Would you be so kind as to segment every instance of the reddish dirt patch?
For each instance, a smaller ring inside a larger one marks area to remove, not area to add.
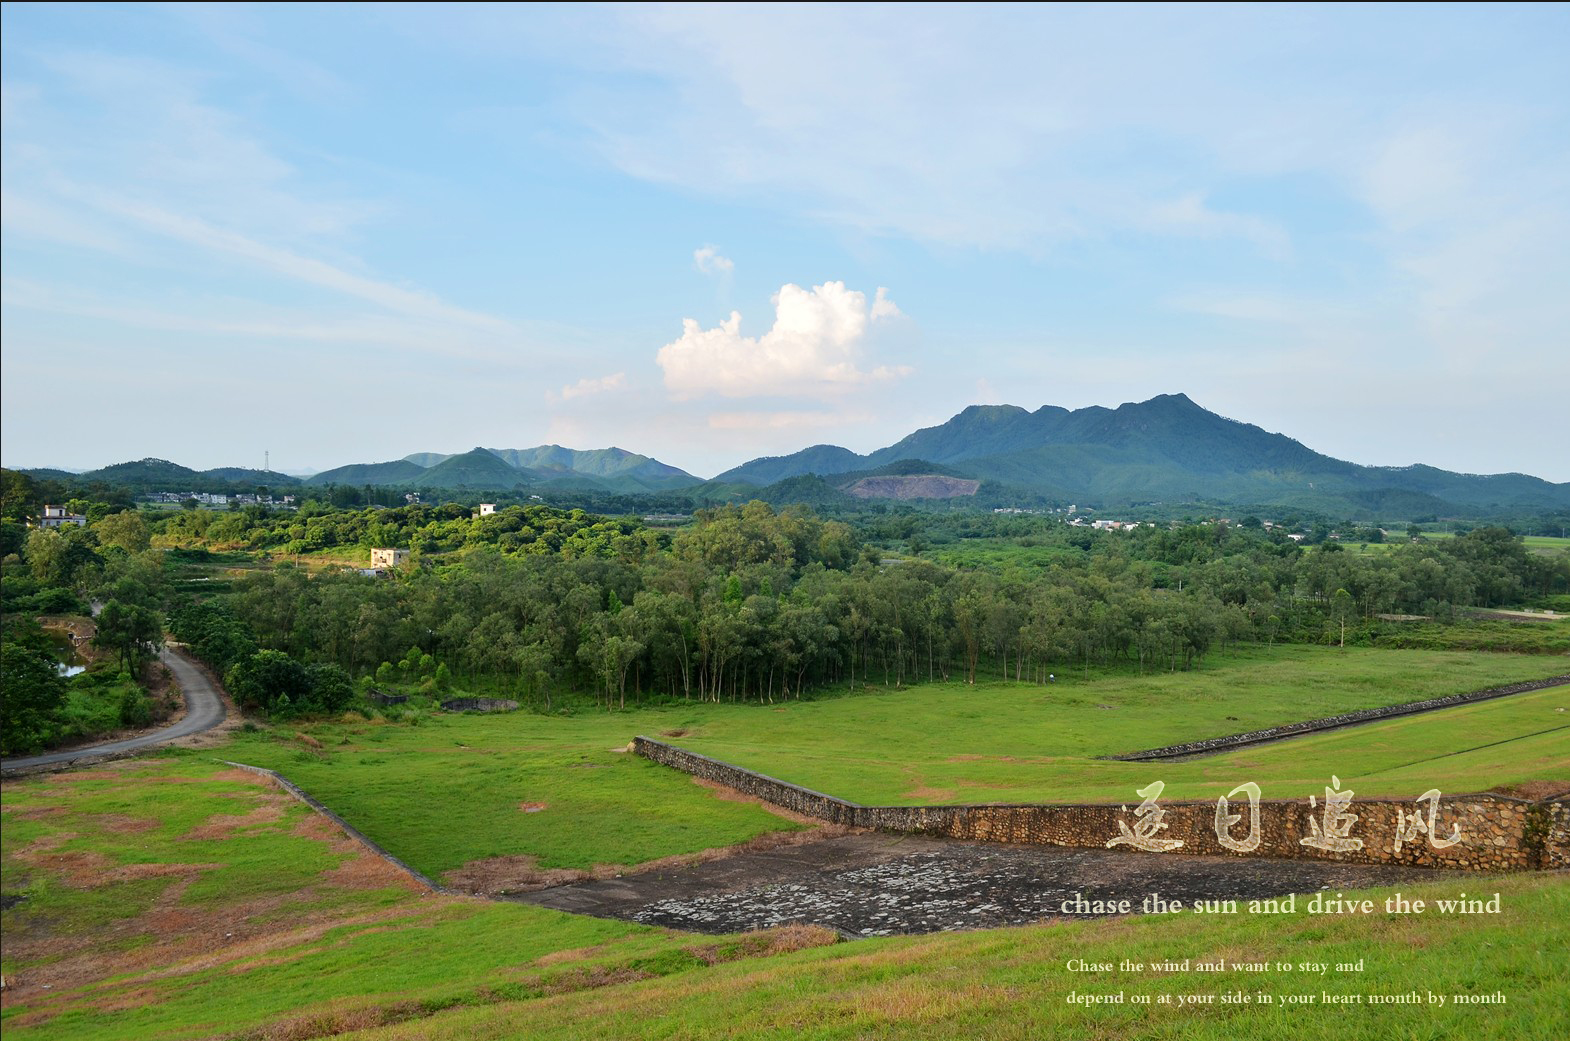
[[[9,811],[17,820],[39,820],[62,815],[66,812],[63,807],[55,806],[46,806],[42,807],[36,807],[20,810]]]
[[[324,872],[322,876],[324,881],[338,887],[357,889],[399,888],[418,893],[428,892],[427,887],[398,867],[367,851],[362,851],[359,855],[347,860],[336,868]]]
[[[42,1024],[68,1008],[89,1008],[104,1013],[157,1003],[193,973],[223,968],[238,974],[260,965],[299,959],[299,946],[319,942],[328,931],[347,925],[399,928],[415,924],[451,903],[442,896],[368,912],[314,912],[304,921],[288,909],[301,901],[315,901],[335,890],[383,889],[396,886],[424,892],[407,874],[369,852],[321,817],[312,813],[294,830],[347,855],[345,862],[304,891],[220,904],[216,907],[183,905],[182,898],[191,883],[220,864],[115,864],[102,853],[58,850],[77,834],[62,831],[8,852],[11,858],[68,886],[86,889],[152,877],[171,880],[145,912],[107,923],[88,932],[56,933],[52,920],[29,916],[25,903],[10,913],[18,916],[8,927],[5,942],[7,961],[28,967],[7,975],[3,998],[8,1027]],[[281,817],[289,797],[269,791],[265,778],[246,771],[230,771],[226,779],[243,782],[268,801],[244,815],[218,815],[196,831],[211,828],[214,838],[233,831],[237,822],[262,823]],[[175,779],[138,776],[129,769],[113,768],[99,773],[135,784]],[[96,834],[100,823],[140,829],[137,818],[82,817]],[[63,788],[82,774],[47,777],[42,783]],[[51,818],[66,811],[49,806]]]
[[[273,796],[266,804],[258,806],[247,813],[236,815],[215,815],[183,836],[182,840],[192,841],[224,839],[243,829],[254,828],[280,821],[284,815],[284,807],[289,801],[285,796]]]
[[[744,933],[738,938],[739,942],[720,945],[709,945],[689,948],[690,952],[709,965],[745,958],[766,957],[812,948],[832,945],[840,941],[840,936],[832,929],[814,925],[794,924]]]
[[[13,859],[25,865],[47,871],[59,877],[63,884],[78,889],[93,888],[111,866],[111,862],[104,854],[85,851],[53,852],[52,847],[75,837],[74,835],[56,835],[41,839],[12,854]]]
[[[492,896],[552,887],[593,878],[614,877],[615,871],[599,873],[574,869],[540,869],[536,856],[519,854],[498,856],[472,861],[443,875],[443,881],[452,888],[475,895]]]
[[[142,818],[119,814],[104,814],[89,818],[90,827],[116,834],[137,834],[159,828],[159,822],[151,818]]]
[[[938,499],[973,496],[979,489],[980,481],[955,478],[942,475],[909,475],[905,476],[887,476],[863,478],[842,489],[846,494],[859,498],[886,498],[904,500],[920,498]]]
[[[541,802],[522,802],[518,807],[519,811],[526,813],[535,813],[540,812],[546,809],[548,804]]]
[[[731,787],[717,782],[693,776],[693,783],[707,790],[715,797],[723,801],[755,805],[774,815],[798,824],[815,826],[821,823],[817,819],[780,807],[758,797],[749,795]]]
[[[920,785],[901,794],[903,798],[918,800],[929,803],[942,803],[951,801],[957,797],[957,792],[952,789],[941,789]]]
[[[1495,793],[1531,801],[1537,801],[1555,798],[1570,793],[1570,783],[1562,781],[1533,781],[1512,785],[1500,786],[1491,790]]]
[[[537,958],[533,964],[541,967],[545,967],[585,960],[593,957],[604,951],[606,945],[596,945],[592,946],[552,952]]]
[[[537,858],[529,855],[508,855],[475,860],[444,874],[443,880],[448,886],[468,894],[491,897],[530,892],[588,881],[595,881],[691,866],[741,854],[763,852],[860,832],[845,826],[826,824],[815,828],[798,831],[765,833],[741,844],[660,858],[634,865],[598,864],[590,869],[543,869],[538,867]]]

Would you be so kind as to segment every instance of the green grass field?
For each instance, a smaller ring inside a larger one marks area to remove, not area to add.
[[[743,716],[697,722],[676,745],[866,805],[956,802],[1121,802],[1153,779],[1164,779],[1167,799],[1210,799],[1252,779],[1272,798],[1301,798],[1319,791],[1332,772],[1364,795],[1405,795],[1413,784],[1459,793],[1532,780],[1570,780],[1570,686],[1247,749],[1191,762],[1121,763],[1096,758],[1371,707],[1567,672],[1564,659],[1469,654],[1295,647],[1232,658],[1202,673],[1081,680],[1068,674],[1047,688],[1028,685],[933,685],[859,698],[788,706],[764,731]]]
[[[348,1036],[363,1041],[488,1041],[504,1039],[856,1039],[1030,1041],[1056,1037],[1105,1041],[1222,1041],[1289,1038],[1295,1041],[1361,1041],[1465,1039],[1469,1041],[1562,1041],[1570,1027],[1570,979],[1563,970],[1563,954],[1570,937],[1570,887],[1563,878],[1539,875],[1489,879],[1483,888],[1502,897],[1499,915],[1402,917],[1380,913],[1337,919],[1305,915],[1155,916],[842,944],[771,959],[695,971],[655,981],[491,1008],[450,1012],[416,1024]],[[1419,995],[1424,1004],[1322,1005],[1322,993],[1345,997]],[[1195,963],[1288,963],[1291,971],[1195,971]],[[1148,965],[1155,960],[1189,961],[1190,971],[1119,971],[1124,958]],[[1402,888],[1405,897],[1453,896],[1458,886],[1452,882]],[[1124,1003],[1090,1006],[1070,1002],[1071,995],[1121,993]],[[1506,1004],[1455,1005],[1453,996],[1497,993]],[[1074,959],[1116,966],[1103,974],[1067,970]],[[1161,998],[1211,997],[1211,1003],[1182,1007]],[[1296,968],[1309,959],[1330,966],[1324,975]],[[1286,995],[1313,996],[1313,1005],[1283,1005]],[[1248,995],[1249,1003],[1220,1004],[1228,994]],[[1379,906],[1395,891],[1368,890]],[[1426,1002],[1429,992],[1447,997],[1444,1007]],[[1360,964],[1361,971],[1336,972],[1337,964]],[[1131,1003],[1134,995],[1149,996],[1150,1005]]]
[[[1452,916],[1383,914],[1384,891],[1369,891],[1377,911],[1353,916],[1289,915],[1169,915],[834,944],[832,934],[803,929],[739,937],[699,937],[515,905],[421,893],[259,778],[190,757],[169,757],[7,784],[2,791],[5,894],[25,898],[3,913],[6,1036],[77,1041],[204,1038],[276,1039],[697,1038],[1258,1038],[1358,1039],[1463,1037],[1557,1041],[1570,1024],[1570,984],[1562,970],[1570,913],[1570,886],[1561,874],[1448,880],[1401,888],[1408,900],[1501,894],[1500,913]],[[1432,992],[1445,995],[1501,993],[1505,1006],[1364,1006],[1349,1010],[1279,1005],[1286,995],[1397,995]],[[1069,972],[1072,958],[1092,962],[1190,960],[1188,970]],[[1125,1003],[1089,1007],[1069,1001],[1071,994],[1121,994]],[[1304,960],[1361,966],[1356,972],[1297,970]],[[1163,996],[1210,997],[1189,1007],[1163,1006]],[[1291,963],[1263,974],[1234,967],[1239,963]],[[1250,994],[1250,1004],[1220,1004],[1221,994]],[[1230,967],[1201,972],[1194,963],[1220,959]],[[1148,994],[1148,1009],[1128,1003]]]
[[[1545,555],[1553,555],[1561,553],[1570,553],[1570,537],[1527,535],[1521,537],[1524,545],[1529,551]],[[1393,531],[1389,541],[1382,544],[1363,544],[1347,541],[1342,542],[1349,550],[1364,546],[1370,550],[1378,551],[1396,545],[1405,544],[1406,540],[1403,533]],[[1457,537],[1453,532],[1423,532],[1423,538],[1430,540],[1445,540]]]
[[[1130,800],[1135,788],[1160,777],[1168,799],[1207,798],[1254,779],[1271,799],[1317,794],[1333,772],[1361,795],[1471,790],[1570,775],[1570,690],[1560,688],[1183,763],[1111,764],[1094,756],[1565,672],[1563,658],[1297,647],[1217,657],[1190,674],[1062,676],[1053,686],[948,684],[772,706],[697,705],[609,714],[425,716],[418,725],[346,720],[238,732],[227,746],[5,784],[0,794],[4,865],[4,1033],[24,1039],[261,1038],[1041,1038],[1563,1038],[1570,1030],[1570,989],[1563,973],[1570,891],[1564,874],[1445,880],[1403,890],[1409,898],[1502,893],[1502,913],[1455,916],[1162,916],[835,944],[822,932],[746,938],[697,937],[514,905],[416,892],[402,875],[366,856],[297,803],[214,757],[275,767],[397,854],[433,876],[491,856],[532,856],[543,868],[632,863],[729,844],[797,825],[626,753],[627,740],[641,732],[861,802]],[[1392,994],[1426,991],[1506,994],[1507,1006],[1324,1008],[1213,1004],[1180,1009],[1157,1005],[1161,995],[1244,993]],[[1364,962],[1363,972],[1308,977],[1293,971],[1068,972],[1074,958]],[[1071,992],[1150,994],[1151,1006],[1071,1004]]]
[[[730,844],[794,825],[755,806],[717,801],[685,776],[625,753],[630,739],[641,733],[848,799],[869,804],[1008,801],[1123,801],[1153,777],[1167,780],[1167,799],[1212,798],[1251,778],[1273,799],[1316,794],[1334,772],[1366,794],[1405,795],[1412,784],[1455,792],[1529,780],[1570,778],[1570,740],[1522,736],[1569,720],[1554,710],[1568,702],[1563,690],[1400,721],[1184,764],[1115,764],[1095,757],[1557,674],[1570,663],[1547,657],[1290,646],[1212,658],[1202,672],[1148,675],[1064,675],[1054,684],[944,684],[773,706],[706,704],[564,717],[529,714],[429,716],[419,726],[358,722],[279,727],[238,735],[223,757],[279,770],[393,852],[434,878],[484,857],[533,855],[541,868],[586,868],[605,863],[628,864]],[[1513,742],[1454,756],[1462,748],[1508,739]]]
[[[597,864],[629,864],[743,842],[765,832],[798,827],[753,805],[717,800],[686,777],[626,752],[635,730],[628,718],[646,719],[655,726],[674,717],[653,712],[621,715],[589,714],[565,718],[519,713],[485,716],[472,714],[436,715],[416,726],[358,722],[289,727],[238,735],[223,757],[278,770],[343,815],[374,840],[433,877],[479,859],[508,855],[533,855],[541,868],[587,869]]]
[[[644,978],[765,949],[765,942],[697,937],[518,905],[423,893],[394,869],[364,853],[306,807],[253,775],[188,757],[158,759],[5,784],[0,802],[4,831],[4,1031],[7,1036],[77,1041],[228,1036],[315,1036],[347,1026],[424,1016],[436,1009],[556,993],[613,980]],[[295,1025],[281,1035],[249,1032],[277,1020]],[[786,934],[786,945],[803,943],[803,937]]]

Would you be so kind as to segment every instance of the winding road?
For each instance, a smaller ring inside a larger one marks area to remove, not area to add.
[[[211,729],[223,722],[226,716],[224,703],[212,684],[190,658],[176,650],[166,647],[160,652],[160,660],[172,670],[184,697],[186,708],[185,717],[168,727],[133,738],[36,756],[0,760],[0,771],[8,772],[40,766],[59,764],[117,754],[154,746]]]

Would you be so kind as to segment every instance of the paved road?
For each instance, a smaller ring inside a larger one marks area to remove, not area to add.
[[[185,699],[186,711],[184,718],[169,727],[134,738],[31,757],[0,760],[0,768],[7,771],[120,753],[153,746],[211,729],[224,721],[226,714],[223,702],[206,677],[191,660],[180,652],[166,647],[159,657],[173,672]]]

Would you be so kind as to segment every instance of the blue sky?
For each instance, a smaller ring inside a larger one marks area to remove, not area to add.
[[[477,446],[628,447],[706,476],[750,458],[828,442],[867,452],[979,402],[1080,407],[1183,391],[1203,406],[1356,462],[1570,478],[1563,423],[1570,378],[1570,9],[1564,5],[884,7],[25,5],[3,7],[3,463],[86,468],[152,455],[200,468],[263,463],[294,472]]]

